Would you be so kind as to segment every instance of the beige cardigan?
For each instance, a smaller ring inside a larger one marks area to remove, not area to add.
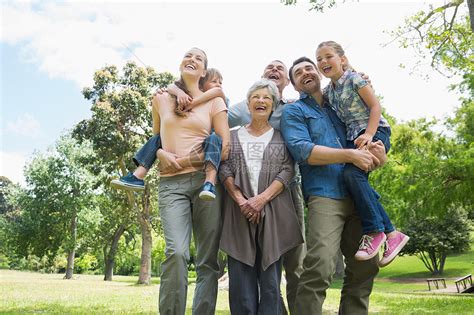
[[[293,161],[286,147],[279,131],[274,130],[274,135],[265,149],[258,184],[258,193],[263,192],[276,179],[284,184],[285,189],[265,206],[263,210],[265,214],[262,220],[258,225],[250,223],[241,213],[239,207],[229,195],[225,192],[223,212],[223,229],[220,244],[220,248],[234,259],[253,267],[256,259],[256,238],[262,251],[262,267],[264,271],[285,253],[303,242],[301,231],[297,218],[296,212],[288,185],[294,176],[294,166]],[[234,183],[241,191],[245,198],[249,198],[253,196],[242,148],[238,136],[238,130],[232,130],[231,135],[231,147],[229,159],[221,164],[219,171],[219,177],[222,183],[229,177],[234,177]]]

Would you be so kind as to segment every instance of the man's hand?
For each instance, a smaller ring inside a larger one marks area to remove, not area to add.
[[[385,151],[385,147],[382,141],[378,140],[379,141],[369,143],[368,148],[369,152],[373,154],[378,160],[380,162],[374,167],[377,168],[382,166],[385,164],[387,160],[387,156]]]
[[[178,157],[177,155],[163,150],[164,149],[159,149],[157,152],[157,157],[159,160],[159,167],[160,171],[165,172],[175,173],[183,169],[176,160]]]
[[[352,160],[351,158],[353,164],[366,172],[368,172],[375,168],[376,166],[380,164],[380,162],[377,157],[376,157],[368,150],[363,150],[353,149],[351,150],[352,156]]]

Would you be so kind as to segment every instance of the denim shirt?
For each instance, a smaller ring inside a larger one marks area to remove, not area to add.
[[[307,161],[315,145],[325,146],[327,147],[341,149],[345,146],[345,135],[346,133],[344,125],[337,117],[336,113],[326,104],[322,107],[310,96],[302,93],[300,99],[294,103],[286,105],[282,115],[281,124],[281,132],[288,148],[295,161],[299,164],[302,177],[302,184],[303,192],[306,201],[310,196],[317,196],[336,199],[343,199],[347,197],[348,193],[345,186],[343,175],[344,164],[313,165],[309,165]]]

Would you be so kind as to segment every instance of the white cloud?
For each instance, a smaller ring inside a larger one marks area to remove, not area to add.
[[[457,97],[444,88],[451,82],[435,73],[429,81],[424,81],[399,68],[400,63],[410,64],[412,59],[411,50],[398,48],[396,44],[383,48],[379,45],[389,40],[381,31],[393,29],[402,23],[405,17],[425,8],[427,4],[412,2],[361,3],[347,2],[322,14],[308,11],[308,5],[302,3],[296,6],[284,6],[278,1],[253,2],[249,1],[220,3],[215,1],[210,2],[190,1],[174,3],[168,2],[104,2],[95,3],[88,2],[56,3],[13,3],[3,4],[1,41],[21,47],[23,57],[53,77],[75,81],[80,88],[91,85],[93,72],[106,64],[114,64],[120,67],[129,59],[139,62],[125,47],[129,47],[140,60],[160,71],[177,72],[180,57],[189,47],[196,46],[203,48],[208,54],[211,66],[218,68],[224,75],[224,88],[232,102],[240,101],[248,88],[261,74],[266,63],[274,59],[279,59],[289,64],[295,59],[303,55],[314,58],[314,50],[320,41],[331,39],[342,42],[354,66],[370,74],[378,93],[384,95],[384,104],[392,115],[405,119],[424,116],[428,113],[440,117],[449,113],[457,102]],[[290,87],[285,91],[286,97],[295,97],[296,93]]]
[[[17,152],[4,152],[0,151],[0,175],[9,178],[13,182],[18,183],[24,186],[25,184],[25,180],[23,174],[23,168],[27,159],[24,154]]]
[[[12,122],[7,122],[6,131],[30,138],[36,138],[40,131],[41,127],[39,121],[29,113],[26,113],[16,118],[18,119]]]

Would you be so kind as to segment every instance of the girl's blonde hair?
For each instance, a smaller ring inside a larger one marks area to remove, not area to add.
[[[343,69],[344,71],[349,69],[350,70],[355,71],[353,67],[350,64],[344,50],[341,45],[334,41],[326,41],[322,42],[318,45],[317,50],[323,47],[329,47],[333,49],[336,53],[337,55],[341,57],[343,56],[346,58],[347,62],[343,65]]]
[[[208,68],[206,73],[205,77],[202,77],[199,82],[199,86],[202,91],[204,84],[204,83],[215,78],[216,78],[221,81],[223,80],[223,79],[222,75],[218,69],[214,68]]]

